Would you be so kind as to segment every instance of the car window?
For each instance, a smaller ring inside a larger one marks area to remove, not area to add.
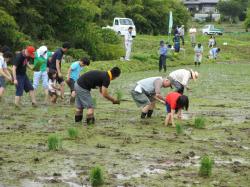
[[[132,21],[129,19],[120,19],[120,24],[123,25],[134,25]]]
[[[118,20],[115,20],[115,25],[119,25]]]

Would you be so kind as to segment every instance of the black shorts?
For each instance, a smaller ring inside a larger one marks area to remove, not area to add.
[[[16,77],[18,84],[16,86],[16,96],[21,96],[23,95],[23,91],[28,92],[34,90],[34,89],[31,83],[26,74],[24,75],[17,75]]]
[[[69,86],[69,87],[72,93],[75,89],[74,88],[75,81],[71,78],[69,78],[71,79],[66,81],[68,86]]]

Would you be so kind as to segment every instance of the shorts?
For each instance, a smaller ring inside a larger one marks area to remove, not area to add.
[[[171,109],[169,104],[166,102],[166,109],[167,113],[171,113]]]
[[[5,80],[3,76],[0,76],[0,89],[1,87],[5,88]]]
[[[153,95],[150,95],[146,94],[143,90],[142,93],[136,92],[134,89],[136,88],[134,87],[133,91],[132,89],[131,92],[131,94],[133,99],[138,107],[143,107],[147,105],[151,104],[151,102],[155,101],[155,98],[154,100]]]
[[[195,55],[194,62],[198,62],[201,63],[202,59],[202,55]]]
[[[27,92],[26,93],[30,91],[34,90],[34,89],[31,83],[26,74],[24,75],[18,75],[16,76],[18,84],[16,86],[16,96],[21,96],[23,95],[23,91]]]
[[[74,88],[74,86],[75,82],[71,77],[69,81],[66,81],[66,82],[69,87],[72,93],[75,89]]]
[[[77,84],[77,81],[74,86],[74,88],[76,92],[75,104],[77,108],[81,109],[88,108],[86,109],[93,108],[94,108],[93,100],[91,96],[90,91],[86,89],[84,89]]]
[[[42,84],[44,89],[48,89],[48,75],[46,71],[42,72],[43,71],[36,71],[34,72],[33,81],[33,85],[34,89],[37,89],[39,84],[40,79],[42,79],[43,84],[42,82]]]

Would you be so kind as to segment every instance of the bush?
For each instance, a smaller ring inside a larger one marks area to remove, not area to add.
[[[113,30],[109,29],[102,29],[102,33],[101,31],[103,40],[104,43],[113,44],[120,44],[121,41],[120,36],[117,35]]]
[[[213,159],[212,159],[207,156],[203,156],[201,160],[200,166],[199,175],[203,177],[210,177],[212,173],[212,168],[214,163]]]
[[[79,60],[84,57],[90,58],[89,57],[89,56],[87,52],[82,49],[79,49],[71,48],[67,51],[67,55],[72,56],[74,61]]]
[[[200,129],[205,128],[205,118],[203,117],[199,117],[195,118],[195,123],[194,124],[195,128],[196,128]]]
[[[99,166],[95,166],[95,167],[91,169],[90,176],[90,181],[92,186],[99,186],[103,184],[104,182],[104,178],[102,168]]]
[[[50,135],[49,134],[48,141],[48,146],[49,150],[58,150],[62,148],[62,142],[61,138],[54,134]]]
[[[78,129],[74,128],[69,128],[68,130],[68,134],[71,139],[75,139],[78,138],[79,133]]]

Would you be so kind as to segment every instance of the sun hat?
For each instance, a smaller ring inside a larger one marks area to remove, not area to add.
[[[27,46],[26,49],[29,54],[30,57],[33,58],[35,57],[34,51],[35,53],[35,48],[32,46]]]
[[[190,72],[191,70],[192,77],[195,82],[198,77],[199,77],[199,73],[197,71],[193,71],[191,68]]]
[[[48,49],[47,48],[46,46],[42,46],[38,48],[37,51],[39,58],[41,56],[46,57],[46,53]]]

